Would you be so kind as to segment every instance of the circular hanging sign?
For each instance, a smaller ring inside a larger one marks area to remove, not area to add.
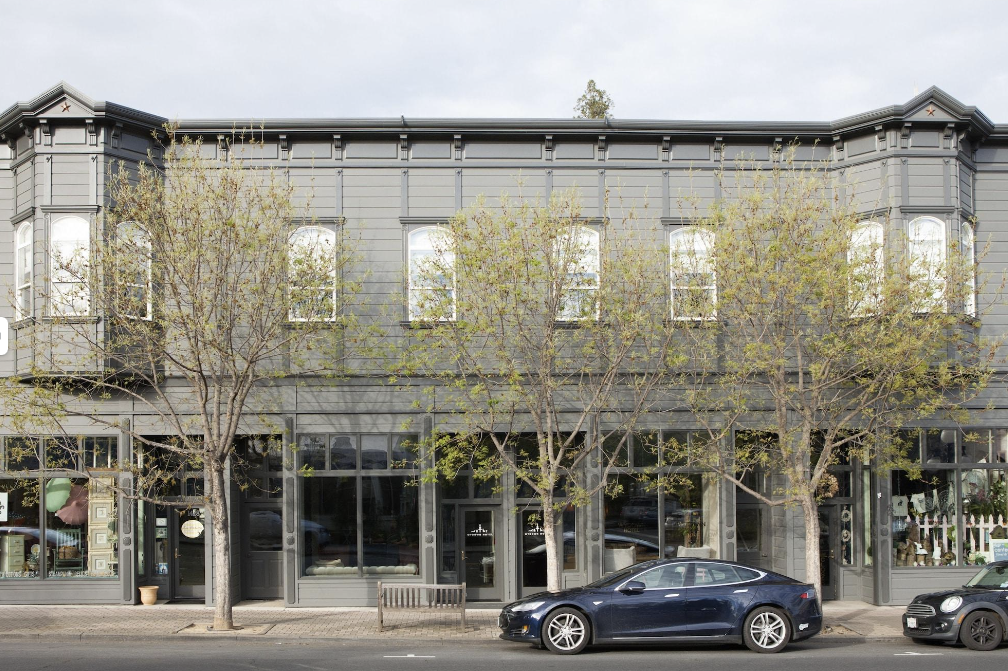
[[[204,525],[200,520],[192,519],[184,522],[181,526],[181,533],[188,538],[193,539],[200,537],[204,531]]]

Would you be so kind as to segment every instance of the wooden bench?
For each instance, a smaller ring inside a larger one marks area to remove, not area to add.
[[[466,584],[428,584],[388,583],[378,582],[378,630],[383,632],[383,616],[385,611],[394,610],[432,610],[459,611],[461,616],[461,632],[466,630],[465,606],[466,602]]]

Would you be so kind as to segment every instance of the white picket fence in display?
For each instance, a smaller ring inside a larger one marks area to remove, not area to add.
[[[963,537],[963,549],[967,558],[977,552],[984,554],[988,562],[995,560],[990,536],[998,526],[1004,532],[1008,532],[1004,516],[999,514],[996,518],[993,514],[988,516],[980,516],[968,515],[965,519],[964,525],[967,533]],[[955,529],[955,523],[946,516],[909,516],[905,518],[906,527],[916,523],[920,529],[921,544],[926,538],[931,538],[934,545],[932,556],[936,563],[944,553],[951,551],[956,554],[957,549],[950,541],[950,529]]]

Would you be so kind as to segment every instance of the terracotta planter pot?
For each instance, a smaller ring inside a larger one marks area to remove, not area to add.
[[[159,587],[155,585],[156,586],[140,586],[139,588],[141,603],[146,606],[156,605],[155,604],[157,600],[157,595]]]

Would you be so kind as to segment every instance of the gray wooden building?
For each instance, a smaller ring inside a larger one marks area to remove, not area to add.
[[[855,193],[864,218],[904,230],[919,227],[947,245],[956,240],[990,247],[981,270],[999,276],[1008,262],[1008,128],[933,87],[908,102],[830,122],[738,122],[533,119],[268,119],[254,124],[263,141],[254,160],[286,167],[293,182],[313,191],[312,208],[321,226],[359,231],[370,270],[366,293],[400,299],[403,322],[409,318],[403,278],[415,234],[486,197],[521,188],[527,197],[577,186],[587,219],[606,216],[607,194],[618,188],[622,199],[646,209],[670,231],[683,223],[675,204],[688,191],[708,201],[718,197],[717,166],[741,156],[770,165],[794,141],[798,160],[828,159]],[[533,505],[507,473],[497,488],[464,475],[450,485],[408,485],[413,472],[395,467],[405,445],[438,427],[439,417],[416,412],[411,392],[363,373],[348,380],[302,380],[285,388],[275,419],[315,476],[300,477],[296,464],[259,455],[255,476],[272,485],[255,495],[232,487],[235,581],[242,598],[281,599],[288,606],[373,605],[376,581],[468,582],[471,600],[506,601],[545,587],[544,541]],[[994,554],[989,544],[975,545],[1004,523],[978,516],[967,506],[971,493],[1000,491],[1002,516],[1008,453],[1008,397],[1002,375],[981,401],[968,426],[926,426],[916,437],[929,480],[917,481],[855,463],[838,467],[839,493],[821,506],[824,597],[884,604],[906,604],[924,583],[934,587],[961,585],[972,572],[976,552]],[[138,163],[153,149],[152,135],[167,119],[89,97],[62,83],[0,116],[0,377],[26,373],[35,362],[26,334],[48,315],[39,294],[54,246],[97,236],[107,196],[107,176],[114,162]],[[13,488],[0,470],[0,603],[135,603],[136,585],[158,583],[169,598],[211,600],[209,527],[201,510],[82,495],[85,483],[40,469],[35,498]],[[697,473],[696,497],[688,501],[627,487],[618,498],[600,495],[587,507],[563,513],[563,584],[583,584],[632,561],[673,554],[692,543],[720,556],[803,577],[805,540],[800,513],[760,505],[722,482]],[[80,426],[80,454],[95,478],[113,477],[112,461],[134,458],[127,433]],[[180,120],[179,131],[203,137],[207,152],[221,151],[242,120]],[[131,403],[110,400],[102,412],[115,421],[156,434],[164,430]],[[664,415],[653,431],[683,435],[698,426],[690,417]],[[0,414],[0,468],[15,441],[47,439],[19,435]],[[982,331],[1004,333],[1008,310],[1002,302],[983,318]],[[920,550],[905,552],[911,517]],[[179,496],[199,494],[200,482],[185,482]],[[699,520],[700,536],[683,536],[689,520]]]

